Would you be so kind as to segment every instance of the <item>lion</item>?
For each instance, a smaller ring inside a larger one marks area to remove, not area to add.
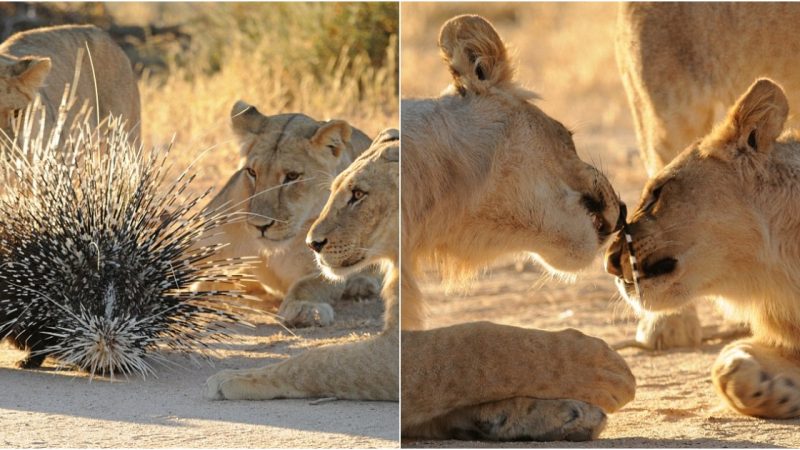
[[[469,437],[493,440],[591,439],[599,433],[606,421],[605,412],[616,411],[634,397],[635,381],[625,361],[604,342],[572,330],[548,332],[480,322],[425,331],[425,303],[418,284],[422,271],[432,266],[447,278],[462,278],[506,254],[527,254],[553,272],[574,272],[589,265],[624,218],[624,210],[606,177],[578,157],[570,131],[532,103],[536,96],[518,86],[505,45],[489,22],[475,14],[451,18],[440,30],[439,47],[454,80],[440,98],[402,100],[403,180],[402,211],[402,391],[401,432],[404,437],[439,439]]]
[[[258,399],[324,397],[335,397],[340,399],[397,401],[399,394],[398,378],[399,326],[398,290],[400,278],[398,265],[399,241],[398,219],[399,179],[399,135],[397,130],[386,130],[379,135],[371,146],[333,181],[330,196],[321,213],[308,232],[306,240],[327,277],[341,279],[378,264],[385,275],[382,296],[385,300],[384,329],[377,335],[361,341],[316,348],[282,362],[261,368],[221,371],[207,380],[205,396],[210,399]]]
[[[786,44],[796,40],[795,24],[800,20],[800,3],[667,3],[625,2],[620,4],[617,24],[616,51],[617,62],[632,113],[641,156],[649,177],[657,173],[692,142],[710,132],[713,124],[750,84],[756,77],[767,76],[784,85],[789,92],[800,92],[800,74],[794,64],[800,54],[800,47]],[[653,314],[645,312],[639,324],[636,339],[649,348],[695,347],[700,344],[703,333],[694,305],[671,314]],[[800,110],[798,97],[793,104],[794,110]]]
[[[231,112],[232,128],[239,141],[242,160],[240,167],[205,209],[216,212],[223,211],[242,218],[223,225],[212,239],[229,244],[222,252],[226,257],[259,255],[260,263],[253,266],[253,274],[263,288],[271,295],[283,298],[278,314],[287,325],[298,327],[318,325],[327,326],[333,322],[334,312],[330,304],[341,297],[371,297],[378,294],[381,284],[374,273],[356,274],[345,281],[327,279],[315,264],[314,253],[303,242],[311,224],[317,217],[329,195],[330,181],[371,145],[371,140],[363,133],[341,120],[321,122],[299,113],[266,116],[246,102],[237,101]]]
[[[800,134],[783,131],[790,106],[782,88],[770,79],[757,80],[736,102],[722,122],[703,138],[693,143],[648,182],[628,228],[633,243],[627,244],[623,236],[618,236],[606,253],[606,270],[615,277],[620,292],[634,307],[658,312],[678,309],[699,297],[714,297],[739,319],[750,325],[754,336],[731,343],[722,350],[713,367],[712,379],[718,393],[731,408],[746,415],[780,419],[800,416],[800,242]],[[641,295],[636,294],[630,255],[632,250],[637,262],[639,291]]]
[[[92,25],[66,25],[31,30],[14,34],[0,45],[0,132],[10,139],[13,135],[12,120],[19,116],[38,95],[44,108],[47,127],[53,127],[68,85],[74,94],[72,98],[93,108],[92,117],[99,117],[101,121],[111,114],[124,120],[131,139],[138,140],[141,126],[140,101],[136,78],[132,70],[130,61],[120,47],[103,31]],[[80,113],[81,107],[69,108],[67,126]]]

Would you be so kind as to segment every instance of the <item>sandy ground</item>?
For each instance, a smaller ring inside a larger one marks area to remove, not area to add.
[[[585,443],[510,443],[503,446],[522,447],[737,447],[800,447],[800,420],[778,421],[744,417],[725,408],[714,392],[710,377],[710,369],[724,342],[710,340],[697,349],[650,352],[632,348],[619,351],[630,366],[637,380],[636,398],[617,413],[610,416],[607,428],[598,440]],[[474,284],[467,294],[446,294],[434,280],[426,284],[425,290],[431,301],[431,326],[445,326],[467,321],[488,320],[511,325],[552,330],[572,327],[614,343],[633,338],[636,322],[618,296],[610,278],[603,273],[599,257],[592,268],[581,274],[577,282],[570,284],[551,279],[529,265],[523,273],[517,271],[513,262],[494,266],[489,275]],[[495,447],[497,443],[454,441],[416,441],[404,440],[403,447]],[[703,302],[700,306],[700,317],[709,330],[725,322],[712,304]]]
[[[491,19],[519,62],[518,80],[544,97],[536,103],[547,113],[574,129],[578,154],[604,171],[630,209],[635,207],[646,178],[639,156],[628,106],[616,67],[613,48],[616,5],[608,3],[466,4],[405,4],[401,5],[403,97],[436,96],[448,82],[448,72],[441,62],[435,42],[442,22],[459,13],[479,13]],[[581,447],[800,447],[800,420],[776,421],[748,418],[722,407],[710,380],[710,369],[724,342],[710,340],[697,349],[650,352],[631,348],[620,351],[639,382],[635,400],[612,416],[600,440],[581,444],[557,443],[523,443],[507,445],[522,447],[576,446]],[[520,273],[512,260],[497,264],[463,293],[445,293],[435,277],[423,286],[429,298],[431,328],[478,320],[551,330],[573,327],[612,343],[633,339],[637,321],[617,294],[611,277],[604,273],[600,257],[572,283],[555,280],[530,265]],[[430,442],[404,441],[403,446],[495,447],[497,443],[453,441]],[[702,323],[713,328],[724,322],[713,304],[705,303],[699,305]],[[426,67],[425,77],[418,77],[420,67]]]
[[[157,377],[121,379],[114,382],[96,378],[90,382],[86,375],[70,371],[56,371],[51,360],[42,370],[27,371],[14,368],[14,363],[23,353],[6,347],[0,349],[0,446],[7,447],[301,447],[398,447],[398,404],[394,402],[368,402],[334,401],[316,404],[309,400],[242,401],[207,401],[201,396],[205,379],[220,369],[255,367],[275,362],[313,347],[363,338],[380,330],[382,305],[378,299],[358,302],[341,302],[335,306],[338,321],[332,328],[297,330],[294,337],[264,314],[249,314],[246,318],[255,328],[235,327],[230,343],[214,345],[213,366],[205,362],[196,364],[176,354],[168,359],[184,367],[157,369]]]

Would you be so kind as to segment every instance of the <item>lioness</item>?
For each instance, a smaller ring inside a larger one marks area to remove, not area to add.
[[[783,131],[790,107],[782,89],[769,79],[759,79],[730,109],[726,119],[704,138],[692,144],[648,182],[639,205],[629,225],[632,243],[627,245],[620,235],[606,253],[606,270],[615,276],[620,292],[637,307],[654,311],[675,310],[697,297],[709,296],[720,297],[739,318],[748,322],[753,330],[753,338],[736,341],[724,348],[714,365],[712,377],[718,392],[731,407],[745,414],[770,418],[788,418],[800,415],[800,235],[800,142],[797,134]],[[640,297],[636,295],[630,257],[631,247],[638,261]]]
[[[140,132],[140,100],[136,79],[127,56],[106,33],[92,25],[79,26],[67,25],[32,30],[15,34],[0,45],[0,130],[8,137],[12,137],[12,120],[31,103],[36,95],[40,96],[47,118],[47,126],[51,127],[54,123],[67,85],[74,89],[74,97],[80,104],[88,103],[103,121],[110,114],[123,117],[132,139],[138,139]],[[81,63],[77,86],[73,86],[77,62]],[[72,118],[79,113],[80,107],[69,109],[69,113]]]
[[[385,327],[379,335],[353,343],[316,348],[280,363],[257,369],[224,370],[208,379],[205,396],[211,399],[260,399],[314,397],[334,397],[342,399],[381,400],[397,401],[398,395],[398,285],[399,281],[398,252],[399,143],[397,130],[387,130],[380,134],[370,148],[333,181],[330,197],[322,212],[309,231],[306,240],[327,276],[341,278],[378,263],[385,275],[382,295],[385,301]]]
[[[791,93],[800,93],[800,74],[795,67],[800,54],[800,47],[793,44],[796,40],[796,25],[800,20],[800,4],[789,2],[780,3],[696,2],[622,2],[619,8],[616,43],[617,61],[632,112],[641,155],[649,175],[653,176],[690,144],[710,131],[715,121],[757,77],[768,76],[784,85]],[[649,348],[664,348],[699,345],[703,333],[693,304],[672,314],[657,314],[643,313],[636,339]],[[800,96],[792,104],[795,110],[800,110]]]
[[[345,282],[328,280],[314,263],[314,253],[304,244],[305,237],[311,224],[317,217],[329,195],[330,181],[369,147],[371,141],[365,134],[341,120],[320,122],[302,114],[263,115],[252,105],[239,101],[233,107],[231,114],[232,128],[239,141],[242,163],[220,192],[207,206],[206,210],[233,212],[244,215],[246,220],[234,221],[221,227],[221,233],[213,239],[231,244],[222,251],[227,257],[259,255],[261,262],[254,269],[254,275],[270,294],[283,298],[278,314],[287,325],[294,326],[328,325],[333,322],[334,312],[330,304],[341,297],[368,297],[377,295],[380,284],[372,274],[356,274]]]
[[[433,264],[445,275],[458,275],[482,267],[502,255],[525,252],[551,270],[573,272],[590,264],[625,213],[605,176],[577,156],[570,131],[534,105],[535,95],[521,88],[513,79],[512,63],[503,42],[489,22],[479,16],[465,15],[448,20],[440,30],[439,47],[453,77],[453,83],[439,99],[403,100],[402,291],[402,434],[406,437],[430,438],[465,437],[498,440],[523,439],[589,439],[597,435],[605,423],[604,411],[615,411],[634,398],[635,380],[623,359],[602,341],[571,330],[553,333],[482,322],[424,331],[424,314],[424,302],[417,281],[424,267]]]

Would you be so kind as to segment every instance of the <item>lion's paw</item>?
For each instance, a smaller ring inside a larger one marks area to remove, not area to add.
[[[278,315],[286,326],[299,328],[317,326],[330,326],[334,320],[334,311],[331,305],[326,303],[322,303],[303,301],[292,301],[288,302],[284,300],[279,309]]]
[[[345,289],[342,294],[342,298],[349,299],[361,299],[374,298],[379,294],[381,287],[379,280],[373,276],[357,274],[349,278],[346,282]]]
[[[587,441],[597,438],[606,425],[606,415],[601,408],[581,401],[565,399],[547,400],[528,398],[515,398],[481,406],[471,430],[459,430],[472,432],[456,437],[471,439],[475,438],[498,441]]]
[[[702,341],[702,328],[695,309],[688,308],[673,314],[662,314],[646,313],[639,322],[636,335],[636,340],[649,350],[664,350],[685,347],[698,347]]]
[[[773,373],[753,356],[744,350],[735,346],[724,351],[719,357],[713,369],[713,378],[718,391],[731,407],[745,414],[764,418],[785,419],[800,416],[800,380],[787,374]]]
[[[231,370],[223,370],[208,378],[205,384],[205,388],[204,397],[209,400],[220,400],[231,399],[225,395],[223,387],[235,378],[235,371]]]

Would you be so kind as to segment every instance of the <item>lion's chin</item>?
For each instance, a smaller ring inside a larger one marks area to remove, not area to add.
[[[654,287],[640,281],[640,292],[641,296],[637,293],[634,284],[621,278],[615,278],[615,283],[621,295],[637,314],[640,315],[646,311],[651,312],[669,312],[678,310],[690,302],[693,297],[685,295],[671,295],[660,288]],[[674,291],[669,286],[666,291]]]
[[[572,275],[586,268],[591,265],[602,246],[592,236],[592,240],[582,240],[575,243],[571,249],[545,252],[528,252],[531,258],[552,274],[560,276],[565,276]]]
[[[291,234],[289,235],[276,237],[268,236],[258,236],[257,239],[260,245],[273,251],[274,252],[278,252],[285,251],[291,249],[296,236]]]
[[[317,262],[323,273],[323,275],[332,280],[342,280],[353,274],[361,271],[370,264],[366,256],[358,257],[351,260],[349,259],[343,261],[335,265],[330,265],[324,260],[324,256],[317,254],[316,257]]]

